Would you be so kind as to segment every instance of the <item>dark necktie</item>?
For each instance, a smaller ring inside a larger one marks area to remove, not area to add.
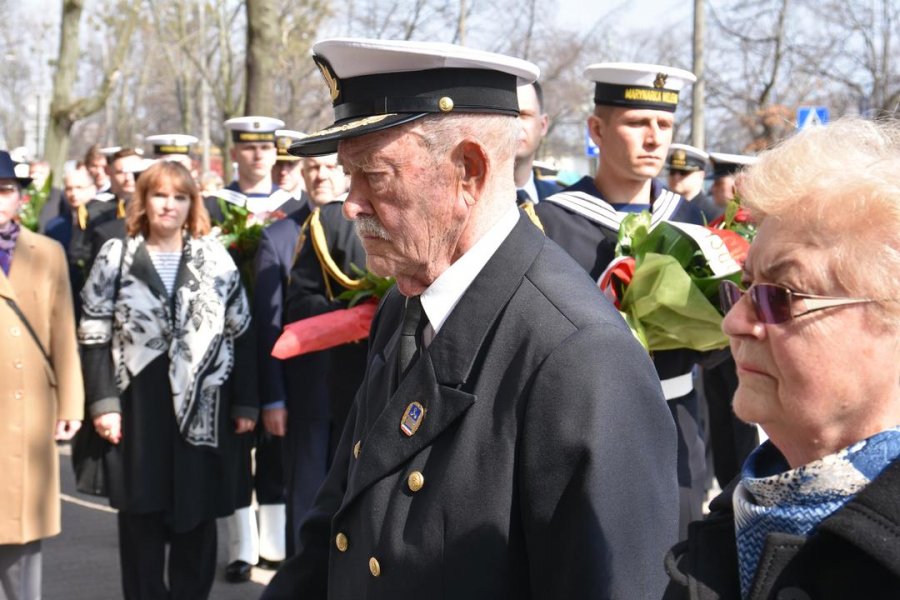
[[[415,358],[418,351],[421,334],[425,319],[419,295],[407,298],[401,330],[398,359],[398,381],[402,380]]]
[[[521,205],[527,202],[531,201],[531,197],[525,189],[518,189],[516,194],[517,198],[517,205]]]

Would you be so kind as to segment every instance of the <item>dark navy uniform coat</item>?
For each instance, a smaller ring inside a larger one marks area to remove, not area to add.
[[[405,299],[394,289],[383,300],[372,329],[367,372],[349,418],[333,466],[302,529],[300,553],[285,564],[273,580],[263,598],[402,598],[495,599],[659,598],[666,583],[661,561],[676,531],[675,429],[648,356],[584,272],[524,216],[471,284],[427,349],[422,352],[398,387],[396,380],[398,340]],[[408,438],[399,425],[410,402],[421,402],[426,411],[419,430]]]

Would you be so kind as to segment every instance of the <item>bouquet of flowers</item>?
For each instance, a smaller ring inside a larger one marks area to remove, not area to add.
[[[721,330],[722,314],[718,299],[718,285],[725,278],[739,283],[741,265],[750,244],[737,227],[750,228],[748,220],[737,221],[735,208],[731,219],[725,218],[719,227],[704,227],[683,223],[663,222],[651,227],[651,214],[647,212],[625,216],[621,224],[616,251],[617,257],[601,276],[598,285],[619,310],[637,338],[650,351],[686,348],[701,351],[713,350],[727,346],[728,340]]]
[[[19,217],[21,224],[32,231],[38,231],[40,213],[50,196],[52,187],[52,172],[46,178],[42,186],[38,188],[33,181],[23,191],[23,202],[20,210]]]
[[[255,255],[258,248],[263,228],[269,223],[279,218],[283,218],[284,214],[277,211],[266,215],[265,219],[260,220],[246,208],[219,198],[218,205],[224,216],[222,222],[218,224],[218,239],[228,250],[235,262],[241,275],[241,280],[249,296],[252,296],[252,286],[254,278],[253,264]]]
[[[350,266],[358,277],[356,288],[342,293],[337,298],[348,302],[348,307],[301,320],[285,326],[281,335],[273,347],[272,356],[283,359],[335,347],[367,338],[380,299],[394,284],[394,279],[376,276],[369,271],[361,269],[355,265]]]

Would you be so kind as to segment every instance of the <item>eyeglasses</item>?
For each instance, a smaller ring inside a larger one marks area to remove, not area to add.
[[[834,307],[875,302],[873,299],[859,298],[845,298],[798,293],[778,284],[758,283],[751,285],[749,289],[745,291],[732,281],[726,280],[720,283],[719,291],[721,307],[725,313],[731,310],[736,303],[748,292],[757,318],[761,322],[768,324],[779,324],[812,312]],[[793,304],[797,300],[804,300],[807,309],[795,313]]]

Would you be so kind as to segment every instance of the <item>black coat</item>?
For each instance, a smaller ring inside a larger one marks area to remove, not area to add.
[[[870,600],[900,598],[900,459],[897,459],[853,499],[819,525],[815,532],[808,537],[777,533],[769,534],[749,596],[749,600],[844,600],[854,598]],[[741,599],[732,498],[737,479],[710,504],[711,512],[707,519],[690,524],[688,539],[676,545],[666,558],[666,568],[671,578],[664,600],[692,599],[700,600]]]
[[[282,566],[263,598],[429,598],[490,599],[659,598],[666,581],[659,561],[676,532],[675,430],[650,361],[617,314],[585,273],[522,215],[520,221],[471,284],[433,340],[396,388],[398,339],[405,299],[395,290],[385,296],[372,328],[367,374],[355,402],[333,466],[301,531],[299,554]],[[419,430],[409,438],[400,430],[401,416],[414,400],[427,410]],[[420,490],[416,483],[416,471],[425,478]]]

